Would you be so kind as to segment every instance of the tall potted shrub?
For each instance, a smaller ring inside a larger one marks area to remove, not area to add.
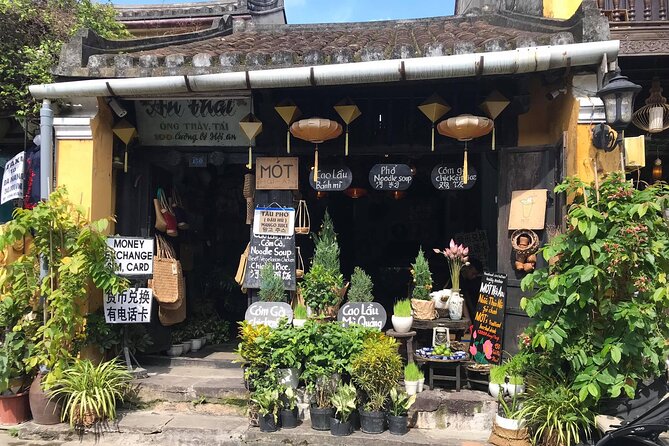
[[[351,277],[350,288],[347,294],[348,301],[357,303],[362,302],[370,302],[374,300],[373,291],[373,283],[371,277],[360,267],[356,266]]]
[[[105,233],[109,220],[88,221],[83,212],[69,201],[64,188],[57,188],[47,200],[40,203],[31,210],[17,209],[14,214],[14,219],[8,223],[6,232],[0,236],[0,250],[29,234],[34,236],[34,246],[24,257],[25,269],[5,268],[7,282],[20,283],[20,291],[12,285],[12,294],[16,290],[19,297],[37,305],[37,296],[44,296],[40,312],[34,313],[42,321],[34,336],[35,346],[30,356],[25,359],[27,369],[41,371],[31,387],[30,396],[31,410],[36,423],[58,423],[60,415],[56,407],[46,407],[49,401],[43,391],[63,376],[63,372],[77,355],[85,337],[84,316],[91,283],[106,293],[119,294],[127,285],[127,281],[115,275],[112,258],[106,243]],[[39,272],[40,257],[48,263],[46,275],[40,279]]]
[[[418,319],[428,320],[436,318],[435,304],[430,295],[432,288],[432,279],[427,260],[424,255],[422,248],[420,248],[415,261],[411,266],[411,272],[413,279],[413,289],[411,302],[415,318]]]

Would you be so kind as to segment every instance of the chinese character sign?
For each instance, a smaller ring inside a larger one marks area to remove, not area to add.
[[[104,310],[105,318],[107,323],[149,323],[151,318],[152,292],[151,288],[130,288],[120,294],[116,295],[107,294],[104,300]]]

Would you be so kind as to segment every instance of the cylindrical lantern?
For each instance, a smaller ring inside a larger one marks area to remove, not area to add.
[[[659,106],[654,106],[650,108],[649,113],[649,127],[648,131],[651,133],[657,133],[662,131],[664,123],[664,107],[657,105]]]
[[[652,177],[654,181],[659,181],[662,179],[663,175],[663,171],[662,162],[660,158],[658,156],[655,161],[652,170]]]

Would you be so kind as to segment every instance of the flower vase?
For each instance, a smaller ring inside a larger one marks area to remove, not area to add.
[[[451,289],[451,295],[448,302],[448,306],[449,316],[451,320],[461,320],[463,312],[463,307],[464,299],[461,297],[459,289]]]

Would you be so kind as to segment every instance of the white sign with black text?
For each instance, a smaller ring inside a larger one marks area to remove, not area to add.
[[[253,234],[258,235],[292,236],[294,232],[295,212],[293,208],[256,208],[253,223]]]
[[[111,324],[118,323],[149,323],[151,318],[152,292],[151,288],[130,288],[117,295],[108,294],[105,298],[103,303],[106,322]]]
[[[24,156],[25,152],[20,152],[5,164],[5,168],[2,179],[2,190],[0,200],[0,204],[3,204],[11,200],[23,198],[24,161]]]
[[[125,237],[119,236],[117,237],[109,237],[107,240],[108,247],[112,248],[115,266],[115,274],[127,277],[152,276],[153,272],[153,262],[154,240],[151,238]]]

